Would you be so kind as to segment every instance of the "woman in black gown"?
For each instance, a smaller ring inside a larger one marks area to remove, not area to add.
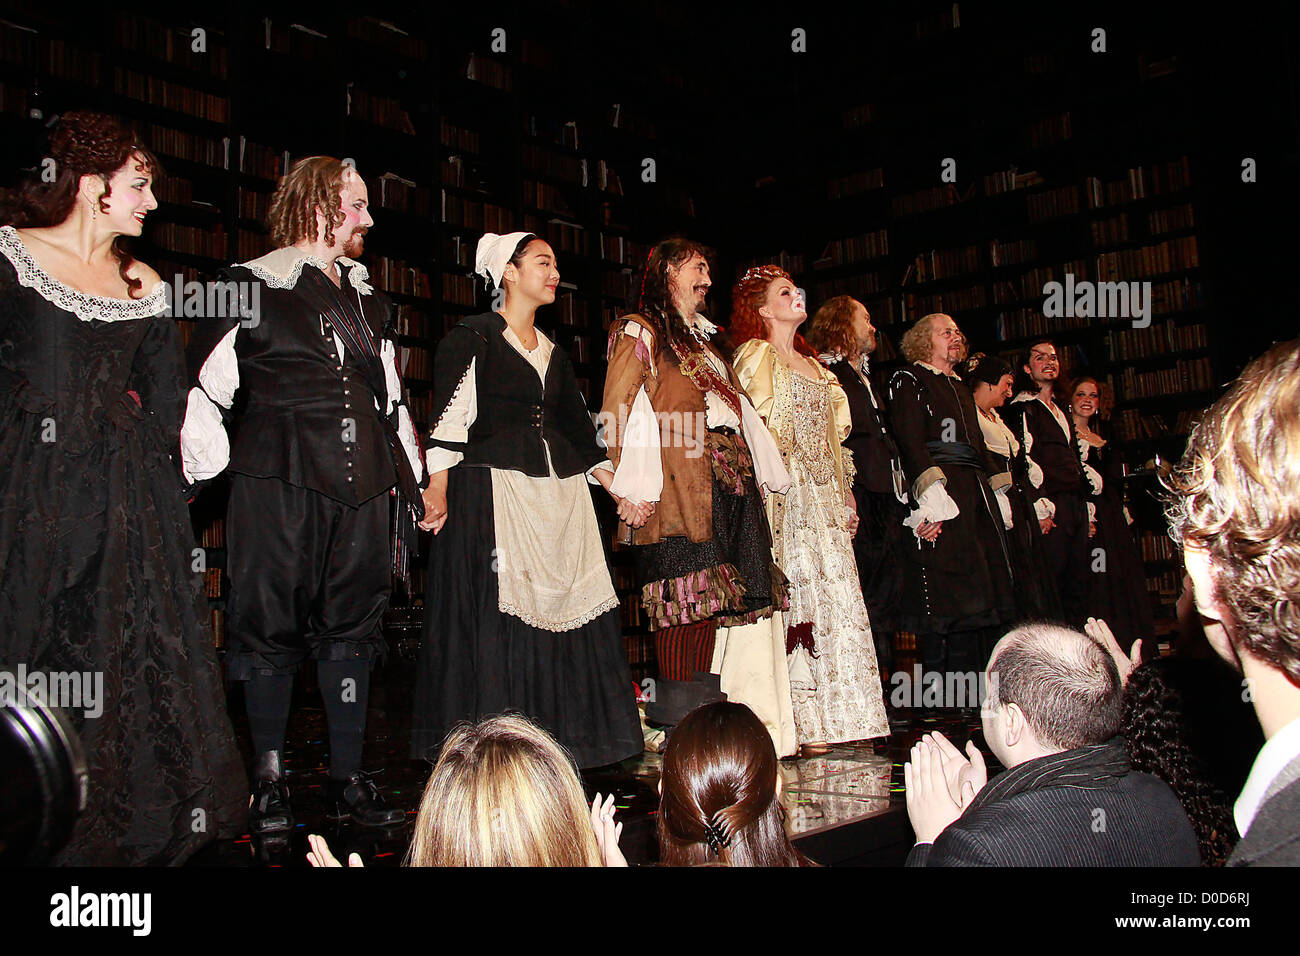
[[[432,530],[423,640],[414,703],[412,757],[433,757],[454,724],[512,710],[522,712],[550,732],[583,768],[609,764],[640,753],[644,745],[621,628],[619,611],[587,481],[608,487],[614,476],[566,354],[533,325],[537,307],[554,301],[559,278],[552,247],[532,234],[486,234],[479,243],[478,269],[507,291],[503,310],[465,318],[441,340],[436,355],[424,528]],[[616,498],[621,516],[640,517],[644,508]]]
[[[181,343],[158,274],[123,250],[122,238],[140,235],[145,214],[157,207],[149,187],[156,163],[118,122],[95,114],[68,113],[52,133],[48,150],[58,174],[53,183],[29,182],[4,212],[0,232],[0,461],[0,569],[0,669],[88,675],[102,687],[102,699],[71,711],[89,760],[87,806],[57,862],[77,864],[179,864],[210,838],[238,833],[246,813],[247,785],[226,711],[201,582],[191,566],[193,541],[179,459],[179,432],[187,396]]]
[[[1017,612],[1021,620],[1036,619],[1061,620],[1063,614],[1055,585],[1046,572],[1047,565],[1041,544],[1041,530],[1032,505],[1025,455],[1020,454],[1020,442],[996,410],[1004,406],[1013,393],[1014,375],[1010,364],[996,357],[977,353],[964,363],[962,374],[972,392],[993,471],[990,483],[997,493],[1012,564]]]
[[[1092,532],[1089,546],[1092,556],[1090,564],[1090,614],[1106,621],[1122,646],[1127,647],[1141,638],[1146,646],[1153,646],[1154,626],[1151,600],[1146,587],[1145,567],[1132,532],[1123,494],[1124,459],[1122,451],[1113,440],[1104,439],[1094,428],[1100,409],[1100,388],[1096,379],[1084,376],[1075,380],[1068,390],[1069,408],[1077,431],[1079,452],[1091,492],[1087,501]]]

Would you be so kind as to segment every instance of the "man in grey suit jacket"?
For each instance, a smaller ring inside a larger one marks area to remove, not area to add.
[[[938,732],[919,740],[905,769],[908,811],[918,840],[907,860],[907,866],[1197,866],[1200,860],[1196,837],[1177,798],[1164,782],[1130,768],[1123,739],[1116,736],[1120,724],[1123,686],[1111,652],[1089,636],[1057,625],[1029,624],[1012,630],[995,647],[987,668],[988,694],[982,714],[985,739],[1007,770],[989,782],[981,753],[968,741],[966,758]]]
[[[1233,811],[1241,837],[1228,865],[1300,866],[1300,496],[1300,339],[1278,345],[1249,365],[1230,389],[1207,413],[1189,440],[1187,453],[1167,484],[1176,495],[1167,507],[1173,533],[1181,541],[1198,611],[1211,646],[1243,675],[1243,695],[1252,702],[1266,739]]]

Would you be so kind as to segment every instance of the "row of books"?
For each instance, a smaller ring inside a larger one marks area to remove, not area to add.
[[[525,168],[533,172],[542,174],[576,184],[585,184],[585,165],[576,156],[556,152],[539,145],[525,143],[522,148],[521,156]]]
[[[476,302],[476,285],[474,277],[445,272],[442,275],[442,287],[443,301],[452,304],[467,306],[473,306]]]
[[[524,204],[564,216],[573,216],[574,212],[560,188],[547,183],[542,183],[526,179],[522,182],[522,192]]]
[[[600,256],[604,259],[633,267],[638,268],[646,261],[649,249],[647,245],[632,240],[624,236],[600,232],[599,237]]]
[[[838,199],[871,191],[883,187],[883,169],[876,168],[831,179],[828,183],[828,198],[833,199]]]
[[[386,172],[379,177],[377,195],[372,197],[380,207],[427,217],[432,215],[432,192],[428,187],[420,186],[413,181],[391,172]]]
[[[1170,321],[1164,321],[1142,329],[1137,328],[1111,332],[1106,335],[1107,349],[1111,361],[1156,357],[1169,353],[1209,348],[1208,327],[1203,323],[1178,325]]]
[[[1020,239],[1011,241],[990,240],[989,245],[989,262],[992,267],[1024,263],[1037,258],[1038,254],[1038,245],[1035,239]]]
[[[1175,425],[1171,428],[1165,416],[1159,413],[1146,413],[1133,408],[1120,410],[1114,421],[1116,436],[1122,441],[1134,442],[1144,439],[1154,439],[1188,434],[1200,413],[1198,409],[1185,409],[1179,412],[1175,419]]]
[[[440,124],[440,140],[443,145],[459,152],[469,152],[477,155],[481,153],[480,136],[478,132],[453,125],[444,118]]]
[[[1122,213],[1114,217],[1103,220],[1097,220],[1090,222],[1090,227],[1093,243],[1099,246],[1114,245],[1129,240],[1128,218],[1126,213]]]
[[[245,230],[239,230],[237,246],[237,255],[238,261],[245,262],[258,258],[272,251],[272,244],[269,234]]]
[[[504,91],[509,91],[511,87],[511,72],[509,66],[500,62],[476,55],[472,55],[469,59],[466,71],[466,78]]]
[[[150,237],[159,246],[177,252],[207,257],[225,261],[228,249],[227,235],[223,226],[203,229],[178,223],[162,222],[154,224]]]
[[[262,222],[268,217],[272,194],[247,188],[239,188],[239,213],[240,217]]]
[[[414,379],[429,380],[432,376],[432,356],[429,349],[401,344],[398,348],[398,358],[401,375],[404,380]]]
[[[904,276],[901,285],[906,285],[910,277],[919,283],[932,281],[957,275],[976,272],[980,269],[980,246],[976,243],[961,248],[941,250],[933,250],[916,255]]]
[[[221,140],[159,125],[151,125],[149,143],[153,151],[163,156],[169,156],[200,164],[229,170],[229,153],[230,139],[224,136]]]
[[[1144,561],[1172,561],[1181,559],[1181,554],[1168,535],[1155,533],[1150,531],[1140,531],[1137,537],[1140,550]]]
[[[1149,232],[1154,235],[1191,228],[1195,225],[1193,207],[1191,203],[1184,203],[1179,205],[1153,211],[1148,214]]]
[[[988,174],[983,177],[984,194],[989,196],[1027,188],[1041,184],[1043,180],[1042,176],[1035,171],[1020,173],[1015,166],[1010,169]]]
[[[984,286],[980,285],[967,288],[945,291],[928,295],[920,295],[905,293],[901,298],[901,321],[910,322],[930,313],[941,312],[952,314],[967,310],[982,308],[987,304],[987,294]]]
[[[1121,371],[1122,393],[1126,400],[1142,399],[1175,394],[1208,390],[1214,387],[1214,378],[1211,363],[1208,357],[1177,360],[1174,367],[1140,371],[1132,367],[1126,367]]]
[[[1079,188],[1073,184],[1029,195],[1027,205],[1028,221],[1032,223],[1042,222],[1062,216],[1079,213]]]
[[[582,328],[588,328],[591,309],[589,300],[574,294],[570,292],[558,296],[553,313],[558,316],[559,322],[564,325]],[[569,283],[562,284],[574,289]]]
[[[218,123],[226,123],[229,118],[230,104],[227,97],[206,92],[156,77],[117,67],[114,71],[114,91],[129,98]]]
[[[444,259],[447,264],[453,264],[464,269],[472,269],[475,263],[477,240],[457,234],[453,234],[444,238],[441,246]]]
[[[443,189],[441,193],[441,220],[445,223],[485,232],[507,233],[515,229],[516,217],[514,211],[494,203],[468,199],[458,196]]]
[[[1158,195],[1181,191],[1190,187],[1192,182],[1189,158],[1185,155],[1178,159],[1152,165],[1148,167],[1134,167],[1129,169],[1126,177],[1118,181],[1103,183],[1096,177],[1086,177],[1085,188],[1090,209],[1094,209]]]
[[[884,288],[883,273],[869,272],[865,273],[818,282],[813,285],[812,290],[814,301],[808,305],[810,309],[836,296],[848,295],[863,301],[867,297],[878,293]],[[881,320],[873,314],[874,321],[879,325]]]
[[[409,303],[401,303],[396,305],[394,312],[393,329],[396,334],[401,335],[427,339],[435,336],[436,319],[418,307]]]
[[[572,120],[566,121],[532,115],[528,115],[522,118],[523,131],[526,135],[547,141],[555,145],[577,150],[579,146],[579,134],[577,122]]]
[[[119,14],[114,23],[114,37],[119,48],[145,54],[182,68],[221,79],[227,77],[228,51],[217,31],[207,30],[202,36],[201,50],[195,50],[197,38],[193,30],[174,27],[144,16]]]
[[[881,229],[871,233],[834,240],[827,244],[820,258],[812,264],[814,269],[838,266],[857,261],[885,256],[889,254],[888,229]]]
[[[927,188],[913,193],[891,198],[891,213],[895,218],[922,213],[950,206],[962,200],[955,186],[951,184]]]
[[[604,159],[597,161],[596,187],[600,190],[618,196],[624,195],[621,178]],[[587,185],[586,172],[586,160],[583,160],[583,167],[584,171],[583,184]]]
[[[378,126],[408,134],[415,132],[408,113],[395,98],[375,94],[349,83],[347,87],[346,106],[346,114]]]
[[[373,256],[370,261],[370,274],[372,283],[388,291],[427,298],[432,295],[432,286],[429,274],[425,269],[412,265],[401,259],[395,259],[384,256]]]
[[[1046,117],[1031,123],[1027,129],[1027,137],[1030,146],[1035,148],[1065,141],[1072,138],[1071,113],[1067,111],[1058,115]]]
[[[1098,254],[1095,258],[1095,276],[1098,281],[1132,280],[1139,277],[1159,275],[1177,271],[1199,268],[1197,237],[1193,235],[1138,248]]]
[[[538,235],[547,236],[553,248],[562,253],[584,256],[589,255],[590,249],[589,237],[587,232],[580,224],[551,220],[549,229],[544,228],[541,222],[526,220],[525,229]]]

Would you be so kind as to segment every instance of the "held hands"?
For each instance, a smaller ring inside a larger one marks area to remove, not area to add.
[[[1084,627],[1084,632],[1097,641],[1109,652],[1117,667],[1122,685],[1126,683],[1133,670],[1141,665],[1141,639],[1136,640],[1131,647],[1129,654],[1125,655],[1117,640],[1104,620],[1089,617]]]
[[[916,528],[916,536],[931,543],[935,542],[942,531],[943,521],[936,522],[922,521],[920,525]]]
[[[642,527],[655,512],[655,502],[643,502],[635,503],[627,498],[620,498],[610,493],[617,504],[618,515],[620,519],[634,529]]]
[[[441,531],[446,522],[448,509],[446,492],[447,484],[446,471],[431,476],[428,487],[422,491],[422,497],[426,516],[419,523],[418,527],[423,530],[430,530],[436,535]]]
[[[857,508],[855,496],[850,491],[847,496],[846,509],[848,521],[848,529],[851,538],[855,537],[859,527],[860,521]]]
[[[618,843],[623,827],[622,823],[614,824],[614,795],[610,794],[602,804],[601,793],[596,793],[591,805],[591,822],[605,867],[628,867],[627,861],[619,849]]]
[[[1050,516],[1039,519],[1041,532],[1045,535],[1052,531],[1055,526],[1054,519]]]

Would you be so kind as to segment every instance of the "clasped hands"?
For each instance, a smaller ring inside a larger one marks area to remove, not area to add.
[[[938,731],[924,735],[912,748],[909,761],[904,764],[904,777],[907,809],[918,843],[933,843],[940,833],[961,816],[987,782],[987,770],[982,754],[970,740],[966,745],[966,755],[960,751]]]

